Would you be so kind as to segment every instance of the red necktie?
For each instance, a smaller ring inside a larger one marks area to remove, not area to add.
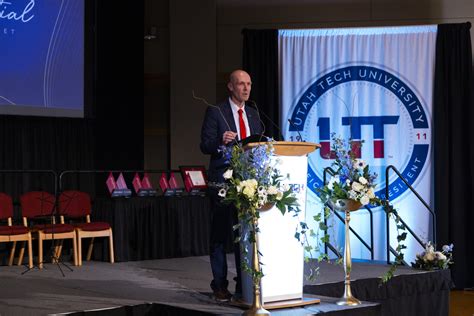
[[[245,138],[246,138],[246,128],[245,123],[243,119],[243,110],[241,109],[238,110],[239,118],[239,122],[240,134],[240,138],[241,140]]]

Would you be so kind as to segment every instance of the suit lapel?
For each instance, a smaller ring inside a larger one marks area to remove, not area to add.
[[[227,98],[225,106],[223,108],[223,112],[224,116],[233,132],[237,132],[237,130],[234,119],[232,111],[231,106],[228,99]]]
[[[247,121],[248,121],[250,131],[250,135],[253,135],[255,131],[254,130],[254,119],[252,111],[250,109],[250,105],[249,107],[246,103],[245,109],[246,108]]]

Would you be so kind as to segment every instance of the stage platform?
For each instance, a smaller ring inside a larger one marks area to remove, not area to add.
[[[74,267],[72,272],[63,267],[65,278],[56,265],[46,264],[43,270],[34,269],[22,275],[25,267],[11,266],[0,266],[0,315],[104,315],[240,315],[244,310],[237,308],[225,303],[218,303],[212,299],[209,284],[211,274],[208,256],[126,262],[112,264],[98,261],[84,262],[83,267]],[[355,262],[353,268],[353,293],[363,300],[375,293],[379,293],[379,299],[373,302],[365,302],[359,307],[340,307],[334,303],[342,293],[343,267],[326,264],[321,265],[321,275],[313,282],[308,282],[304,287],[306,295],[321,298],[321,304],[289,309],[272,310],[272,315],[402,315],[386,308],[386,301],[399,302],[409,296],[420,299],[419,304],[423,304],[429,293],[431,298],[437,297],[437,302],[430,301],[434,308],[440,308],[435,315],[445,315],[443,305],[448,302],[450,281],[449,271],[421,272],[406,268],[400,268],[392,286],[379,287],[377,278],[387,267]],[[229,254],[230,280],[235,274],[232,256]],[[412,312],[404,315],[429,315]],[[229,289],[233,289],[234,285],[232,280]],[[393,296],[405,293],[401,298]]]

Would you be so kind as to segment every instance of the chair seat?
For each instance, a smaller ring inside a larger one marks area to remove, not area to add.
[[[25,234],[29,232],[29,230],[27,227],[18,225],[14,225],[16,226],[1,226],[0,229],[0,235],[18,235]]]
[[[73,232],[74,230],[74,226],[69,224],[41,224],[33,226],[33,229],[37,230],[41,230],[43,232],[47,234],[56,233],[60,233]]]
[[[110,228],[110,224],[106,222],[93,222],[91,223],[84,223],[76,224],[75,226],[80,229],[84,231],[97,231],[106,230]]]

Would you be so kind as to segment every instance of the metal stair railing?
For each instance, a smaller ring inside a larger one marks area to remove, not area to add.
[[[370,222],[370,246],[352,227],[348,226],[350,230],[354,235],[370,252],[371,256],[371,260],[374,260],[374,247],[373,224],[373,213],[370,207],[366,206],[365,205],[365,209],[369,212]],[[325,254],[329,253],[328,252],[328,248],[335,254],[340,258],[342,257],[341,253],[328,241],[325,245]],[[331,167],[325,167],[323,175],[323,181],[325,185],[327,182],[327,174],[333,176],[337,174]],[[325,205],[330,208],[339,220],[344,224],[344,218],[339,214],[328,204]],[[324,218],[324,223],[327,228],[327,220],[328,219]]]
[[[428,210],[432,217],[432,227],[433,241],[436,245],[436,215],[429,206],[419,194],[408,182],[399,171],[393,165],[389,165],[386,169],[386,188],[385,186],[386,194],[385,199],[388,204],[389,202],[389,171],[393,170],[398,176],[412,192],[425,207]],[[390,264],[390,253],[397,257],[397,251],[390,246],[390,227],[389,216],[390,215],[386,214],[386,224],[387,256],[387,263]],[[398,215],[400,221],[406,229],[419,244],[424,248],[426,245],[410,227],[406,223],[402,218]],[[404,261],[402,262],[406,265],[409,265]]]

